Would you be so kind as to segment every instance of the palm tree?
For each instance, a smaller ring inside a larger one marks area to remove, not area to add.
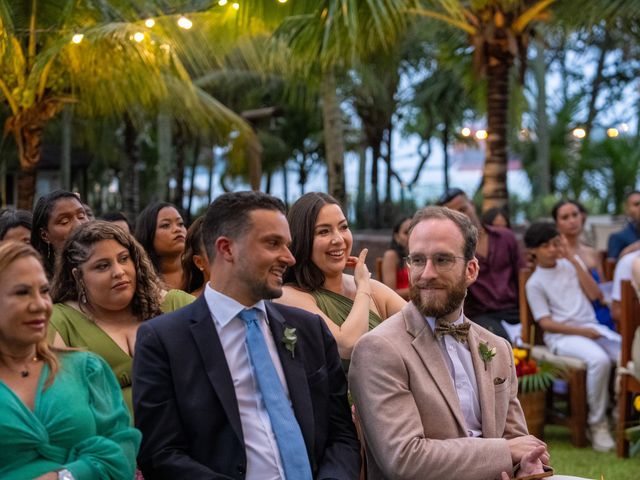
[[[438,19],[467,33],[474,48],[474,64],[487,77],[487,117],[488,137],[482,190],[484,202],[483,210],[496,206],[505,207],[508,201],[507,182],[507,125],[509,94],[509,81],[510,71],[515,59],[520,56],[521,62],[525,61],[531,27],[548,9],[557,0],[518,0],[454,1],[442,0],[427,3],[433,8],[419,8],[414,10],[418,15]]]
[[[134,16],[130,2],[121,1],[103,2],[97,7],[93,2],[75,1],[33,0],[22,2],[0,0],[0,98],[11,110],[5,125],[5,133],[11,133],[17,146],[20,168],[18,184],[18,204],[20,208],[31,209],[35,190],[36,170],[40,158],[44,127],[57,115],[65,104],[76,103],[75,111],[78,115],[117,116],[128,115],[133,125],[143,117],[140,112],[157,110],[162,104],[170,111],[205,128],[227,133],[234,127],[246,133],[247,127],[240,118],[194,86],[171,39],[160,30],[152,30]],[[173,17],[164,20],[175,22]]]

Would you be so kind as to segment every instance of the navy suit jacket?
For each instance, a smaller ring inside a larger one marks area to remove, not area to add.
[[[205,300],[202,295],[197,301],[181,309],[144,322],[139,328],[133,365],[133,399],[136,426],[142,431],[143,437],[138,462],[146,480],[161,479],[243,479],[246,471],[246,458],[240,417],[233,383],[220,340]],[[358,479],[360,466],[359,446],[347,399],[347,386],[334,339],[321,317],[299,309],[266,302],[269,327],[273,335],[289,390],[294,412],[302,431],[314,477],[320,479]],[[296,328],[297,341],[294,358],[281,341],[285,327]]]

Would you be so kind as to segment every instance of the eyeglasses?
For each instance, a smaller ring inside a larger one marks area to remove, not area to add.
[[[443,193],[439,198],[436,203],[437,206],[442,206],[448,203],[456,197],[460,195],[466,195],[464,191],[459,188],[450,188]]]
[[[419,255],[410,255],[405,258],[407,265],[416,272],[420,272],[425,269],[428,261],[430,259],[435,270],[439,272],[446,272],[452,269],[455,264],[457,259],[461,259],[464,260],[465,258],[461,256],[457,256],[443,253],[437,253],[431,256]]]

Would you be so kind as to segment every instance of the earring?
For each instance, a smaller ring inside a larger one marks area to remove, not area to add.
[[[52,253],[51,243],[47,243],[47,256],[48,260],[50,257],[51,259]]]
[[[79,294],[80,292],[79,298],[79,302],[82,304],[87,304],[86,290],[85,289],[83,283],[80,282],[79,289]]]

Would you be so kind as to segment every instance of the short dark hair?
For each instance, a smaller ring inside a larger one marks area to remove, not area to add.
[[[508,211],[503,207],[493,207],[484,212],[481,217],[480,222],[483,226],[484,225],[492,226],[495,219],[500,215],[504,217],[507,223],[507,227],[510,228],[511,226]]]
[[[131,233],[133,230],[131,223],[128,218],[123,212],[117,211],[111,211],[105,213],[98,218],[104,221],[111,222],[124,221],[128,226]]]
[[[538,221],[531,224],[526,231],[524,235],[524,243],[527,248],[536,248],[559,236],[559,233],[554,224],[546,221]]]
[[[633,190],[626,193],[625,198],[625,202],[627,202],[632,195],[640,195],[640,191],[638,190]]]
[[[167,202],[154,202],[143,209],[138,216],[136,220],[134,235],[136,239],[146,251],[158,275],[161,275],[160,260],[154,248],[154,242],[157,225],[157,219],[159,211],[168,207],[174,208],[179,211],[177,207],[171,203]]]
[[[559,209],[565,205],[570,204],[576,206],[581,213],[586,215],[588,213],[585,207],[581,203],[576,200],[570,199],[562,199],[555,204],[552,208],[551,214],[555,222],[557,222]]]
[[[55,262],[55,253],[48,243],[43,240],[41,235],[42,229],[46,230],[50,219],[51,214],[55,205],[60,199],[71,198],[77,200],[82,206],[82,201],[78,195],[69,191],[59,189],[51,192],[39,198],[33,210],[31,237],[31,245],[39,252],[42,257],[44,266],[48,277],[52,278]]]
[[[462,189],[455,187],[446,190],[438,199],[435,204],[437,206],[444,206],[455,198],[461,195],[467,195]]]
[[[252,211],[260,209],[278,211],[285,215],[285,206],[281,200],[265,193],[256,191],[227,192],[215,199],[208,207],[202,225],[202,237],[209,260],[212,261],[215,257],[215,240],[221,236],[237,239],[252,227],[249,216]]]
[[[0,241],[3,240],[8,231],[21,226],[31,231],[32,227],[32,216],[31,212],[25,210],[7,209],[0,213]]]
[[[292,283],[308,291],[315,291],[323,285],[325,280],[324,274],[311,260],[313,248],[315,225],[320,211],[325,205],[334,204],[340,206],[336,198],[321,192],[309,192],[298,199],[290,208],[287,217],[291,230],[292,242],[290,249],[296,260],[296,264],[286,270],[284,278],[285,283]]]
[[[466,215],[448,208],[440,206],[430,206],[420,209],[414,216],[410,228],[410,235],[417,224],[423,221],[434,219],[439,220],[450,220],[458,227],[464,239],[463,256],[467,262],[474,259],[478,240],[478,231],[476,227]]]

